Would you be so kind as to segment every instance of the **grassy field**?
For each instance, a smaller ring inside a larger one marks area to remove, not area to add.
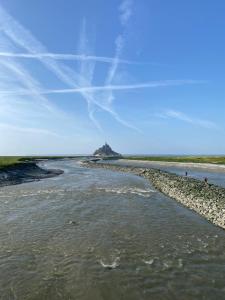
[[[149,161],[174,162],[194,163],[204,163],[221,164],[225,164],[225,156],[128,156],[130,157],[126,157],[126,159],[135,160]]]
[[[18,163],[21,163],[21,157],[7,156],[1,156],[0,159],[0,168],[6,167],[12,165],[14,165]]]
[[[42,156],[28,157],[10,156],[0,156],[0,168],[4,168],[10,166],[20,163],[22,163],[32,161],[36,159],[52,159],[69,158],[74,158],[74,156]]]

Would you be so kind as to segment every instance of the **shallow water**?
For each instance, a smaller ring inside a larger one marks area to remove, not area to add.
[[[0,299],[40,300],[45,299],[89,299],[94,300],[109,299],[172,299],[225,299],[225,232],[169,198],[159,193],[144,179],[131,174],[124,174],[101,169],[87,169],[81,166],[75,161],[46,162],[45,167],[65,169],[65,173],[57,177],[36,182],[1,188],[0,194]]]
[[[111,160],[107,160],[109,161],[102,161],[105,163],[118,164],[122,166],[133,166],[147,168],[154,168],[163,170],[168,172],[172,172],[176,174],[184,176],[186,171],[188,172],[188,176],[191,177],[201,180],[204,180],[204,178],[207,178],[209,183],[211,183],[225,188],[225,170],[223,169],[217,171],[208,169],[207,168],[203,169],[200,166],[199,168],[190,166],[169,166],[162,163],[162,164],[152,162],[136,161]]]

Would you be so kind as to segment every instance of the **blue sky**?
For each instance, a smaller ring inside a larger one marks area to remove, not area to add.
[[[33,1],[23,0],[0,0],[0,132],[1,136],[0,155],[63,154],[90,153],[106,141],[117,151],[124,153],[157,154],[225,154],[225,122],[224,113],[225,109],[224,90],[225,45],[224,41],[225,31],[225,0],[191,0],[187,1],[173,0],[115,0],[111,1],[93,0],[46,0]]]

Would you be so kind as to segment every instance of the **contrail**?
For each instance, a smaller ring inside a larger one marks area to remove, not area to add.
[[[82,93],[104,91],[111,90],[109,91],[118,90],[116,91],[123,90],[130,90],[135,89],[152,88],[163,87],[174,86],[178,86],[190,84],[197,84],[206,83],[206,81],[190,80],[167,80],[163,81],[155,81],[144,83],[129,85],[111,85],[105,86],[107,85],[99,86],[90,86],[68,89],[59,89],[43,90],[39,90],[39,94],[44,94],[42,95],[51,94],[61,94]],[[0,94],[7,95],[14,95],[12,94],[21,95],[33,95],[32,91],[20,90],[16,91],[0,91]]]
[[[87,86],[92,86],[93,77],[94,75],[95,65],[95,61],[80,60],[79,62],[80,72],[81,76],[79,82],[80,87]],[[99,131],[101,132],[103,131],[101,126],[97,119],[96,119],[94,114],[96,109],[96,104],[92,102],[95,102],[93,93],[87,92],[83,92],[81,93],[86,102],[87,102],[88,114],[90,119],[94,124]],[[87,20],[83,19],[82,26],[80,34],[80,39],[78,47],[78,51],[87,55],[90,51],[87,38],[86,35],[86,21]]]
[[[124,45],[124,40],[125,42],[124,35],[124,31],[123,34],[118,35],[115,41],[115,46],[116,46],[114,59],[108,72],[105,82],[105,86],[107,87],[111,86],[119,65],[120,60],[119,58],[121,55]],[[122,2],[120,6],[119,5],[120,17],[121,24],[124,30],[128,21],[132,13],[130,0],[127,0]],[[113,90],[111,89],[107,89],[106,87],[105,91],[107,91],[101,96],[105,98],[108,105],[111,105],[114,99]]]
[[[116,91],[123,90],[130,90],[134,89],[153,88],[162,87],[173,86],[177,86],[190,84],[194,84],[205,83],[205,81],[185,80],[167,80],[163,81],[155,81],[144,83],[128,85],[116,85],[90,86],[71,89],[62,89],[50,90],[46,90],[41,93],[46,94],[58,94],[63,93],[61,94],[68,93],[78,93],[82,92],[99,91],[105,91],[109,90],[113,91],[118,90]]]
[[[50,57],[38,57],[37,55],[40,53],[48,53],[43,45],[26,29],[14,19],[0,6],[0,26],[3,31],[14,43],[28,51],[28,54],[36,55],[38,60],[45,66],[55,74],[58,78],[72,89],[76,89],[83,96],[87,103],[89,107],[95,105],[101,109],[111,114],[115,119],[115,113],[111,107],[107,107],[100,102],[93,98],[93,94],[87,94],[87,89],[80,87],[80,82],[82,81],[86,82],[86,78],[82,78],[81,74],[77,73],[67,66],[61,63]],[[28,94],[21,91],[20,93],[21,95]],[[118,117],[116,120],[119,121]]]
[[[97,62],[108,63],[110,64],[114,62],[114,58],[109,57],[99,56],[80,54],[68,54],[48,53],[38,53],[34,54],[28,53],[20,53],[4,52],[0,52],[0,57],[6,57],[21,58],[34,59],[51,58],[57,60],[66,60],[87,61],[92,61]],[[127,64],[143,64],[138,62],[121,59],[120,60],[119,58],[118,63]]]
[[[63,112],[57,108],[51,103],[49,101],[44,95],[45,94],[41,93],[42,88],[40,84],[37,80],[33,78],[29,72],[18,63],[16,62],[12,59],[8,60],[0,60],[0,65],[4,66],[5,68],[13,74],[13,77],[18,79],[18,80],[28,91],[27,95],[32,96],[34,101],[39,103],[40,104],[47,110],[52,113],[56,115],[62,115]],[[3,94],[0,91],[0,95],[5,95]],[[19,93],[15,95],[20,95],[20,93]],[[14,87],[9,87],[12,88]]]
[[[187,84],[200,83],[199,81],[187,80],[172,80],[125,85],[113,85],[112,82],[120,62],[128,63],[128,61],[124,61],[119,58],[123,44],[124,33],[118,36],[116,47],[115,58],[94,56],[89,53],[73,54],[59,54],[49,53],[45,47],[25,28],[13,18],[0,6],[0,29],[3,34],[12,41],[13,45],[25,50],[26,53],[14,53],[10,50],[5,52],[1,50],[2,58],[8,56],[8,62],[12,64],[8,68],[18,77],[22,83],[23,89],[17,90],[15,85],[14,90],[10,91],[0,90],[0,95],[35,95],[37,100],[40,96],[51,94],[55,94],[80,93],[87,103],[89,116],[98,128],[100,128],[98,121],[93,117],[96,110],[100,109],[110,114],[115,120],[128,127],[133,128],[135,127],[122,120],[114,110],[111,104],[113,98],[112,91],[150,88],[162,86],[171,86]],[[30,74],[18,64],[16,66],[12,63],[13,57],[18,58],[36,58],[49,70],[69,88],[65,89],[54,89],[46,90],[39,86],[37,82],[26,83],[26,79],[30,79]],[[94,72],[95,62],[100,60],[111,64],[107,78],[104,86],[93,86],[92,81]],[[125,26],[129,19],[132,13],[130,1],[126,0],[121,8],[121,23]],[[76,72],[58,60],[65,59],[77,59],[80,63],[81,72]],[[47,98],[42,98],[42,102],[46,102]]]

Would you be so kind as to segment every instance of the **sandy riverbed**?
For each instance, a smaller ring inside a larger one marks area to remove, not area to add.
[[[221,164],[217,164],[201,163],[192,163],[174,162],[148,161],[136,160],[122,159],[121,161],[130,163],[134,162],[143,163],[143,164],[153,166],[153,165],[158,166],[167,166],[180,167],[185,168],[183,167],[189,168],[193,168],[205,170],[209,170],[216,171],[225,172],[225,165]]]

